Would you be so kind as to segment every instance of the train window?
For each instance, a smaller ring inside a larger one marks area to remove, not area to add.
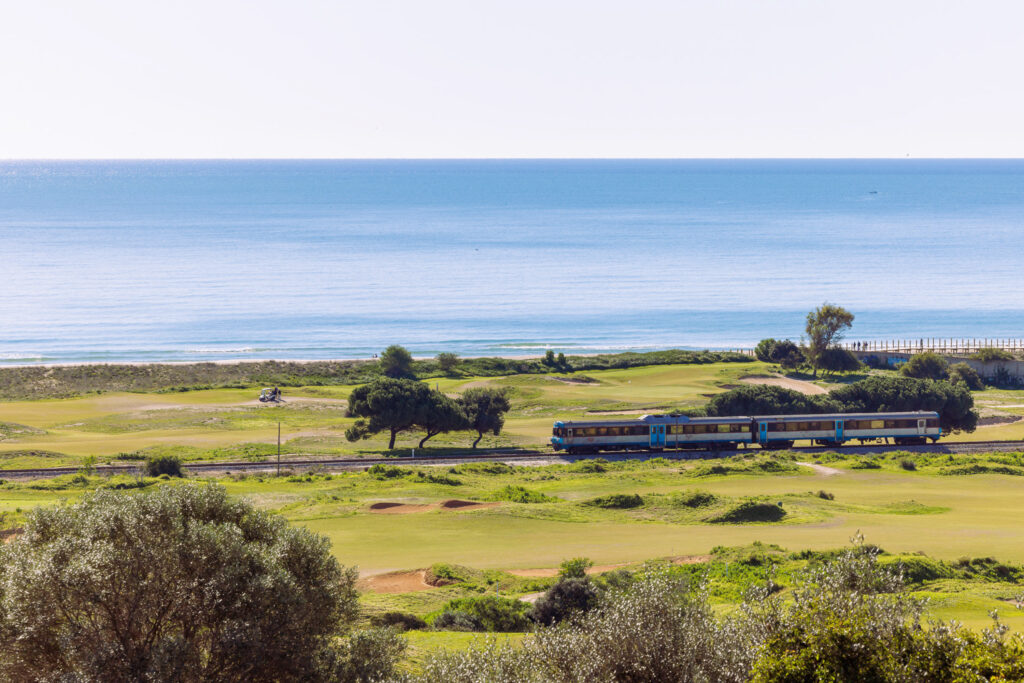
[[[786,423],[786,431],[799,431],[799,423],[793,422],[789,422],[791,423]]]
[[[693,428],[693,433],[696,434],[702,434],[706,432],[706,426],[704,425],[694,425]]]
[[[881,420],[871,420],[870,423],[870,429],[881,429],[885,428],[885,421]]]
[[[888,429],[893,429],[898,427],[898,425],[897,421],[893,420],[885,420],[885,428]]]
[[[746,431],[746,426],[742,424],[732,424],[731,427],[731,432],[736,433],[740,433]]]
[[[721,424],[717,425],[717,432],[722,433],[728,433],[730,429],[730,425],[726,424]]]
[[[930,418],[928,419],[927,420],[927,427],[932,428],[937,428],[941,425],[939,425],[939,420],[934,418]]]

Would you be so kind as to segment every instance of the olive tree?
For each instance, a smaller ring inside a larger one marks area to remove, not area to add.
[[[328,540],[240,500],[229,499],[221,486],[185,484],[164,486],[149,494],[99,491],[74,504],[39,508],[29,513],[23,536],[0,548],[0,681],[207,681],[286,681],[335,679],[353,663],[344,640],[337,638],[356,613],[355,569],[341,567],[331,554]]]
[[[852,326],[854,315],[844,308],[826,302],[821,306],[807,314],[805,330],[808,342],[805,354],[812,365],[814,377],[822,364],[822,359],[826,351],[834,344],[841,340],[844,332]]]

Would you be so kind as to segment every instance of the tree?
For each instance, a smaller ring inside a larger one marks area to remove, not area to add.
[[[841,412],[841,406],[825,397],[820,400],[812,396],[808,396],[793,390],[771,385],[754,384],[736,388],[712,397],[706,408],[707,415],[712,416],[770,415],[777,414],[810,414],[826,412]]]
[[[530,612],[530,616],[536,623],[548,626],[559,622],[573,614],[584,613],[596,607],[601,596],[601,590],[585,576],[584,577],[560,578],[545,594],[538,598]]]
[[[362,418],[346,431],[346,438],[350,441],[355,441],[383,431],[388,431],[390,435],[388,448],[393,450],[397,434],[414,427],[421,415],[422,408],[429,400],[430,389],[425,383],[407,379],[381,378],[353,390],[349,397],[348,416]]]
[[[843,412],[878,412],[933,411],[938,413],[943,430],[973,432],[977,425],[979,415],[973,409],[973,398],[966,386],[945,381],[928,380],[905,377],[870,377],[864,380],[836,388],[830,392],[828,398],[841,404]]]
[[[547,349],[542,363],[547,366],[552,367],[556,366],[557,360],[554,351],[550,349]]]
[[[487,387],[477,387],[466,390],[459,400],[463,407],[470,427],[477,432],[477,437],[471,446],[475,449],[485,433],[491,433],[496,436],[500,434],[504,424],[504,416],[511,408],[506,390]]]
[[[419,406],[419,412],[415,422],[416,426],[422,428],[426,433],[419,443],[417,448],[422,448],[428,439],[439,434],[468,428],[469,424],[464,411],[460,403],[435,390],[429,390],[425,402]]]
[[[958,384],[962,384],[970,390],[980,390],[984,389],[984,383],[978,372],[966,363],[962,362],[949,366],[949,379],[951,383]]]
[[[391,345],[384,350],[380,357],[380,364],[383,374],[388,377],[395,378],[412,378],[414,375],[412,368],[413,359],[409,351],[400,345]]]
[[[448,352],[442,352],[437,355],[436,359],[439,365],[441,371],[448,375],[452,374],[457,367],[459,359],[456,354]]]
[[[773,338],[764,338],[756,346],[754,350],[757,359],[767,363],[774,362],[773,354],[772,353],[778,341]]]
[[[778,363],[785,369],[794,369],[806,362],[806,358],[804,354],[796,344],[789,340],[784,340],[776,343],[772,349],[772,361]]]
[[[849,372],[861,369],[862,365],[853,353],[845,349],[839,348],[828,348],[822,354],[820,360],[820,366],[826,373],[843,372]]]
[[[808,339],[808,343],[806,355],[811,363],[816,378],[824,352],[834,344],[842,339],[844,331],[850,328],[854,319],[854,315],[842,307],[826,302],[821,306],[807,314],[805,331]]]
[[[914,378],[940,380],[949,378],[949,364],[945,359],[933,352],[925,352],[912,356],[907,363],[903,364],[899,371],[901,375]]]
[[[148,458],[145,464],[145,473],[149,476],[155,477],[162,475],[167,475],[173,477],[184,477],[182,459],[172,455],[166,454],[162,455],[152,456]]]
[[[74,504],[38,508],[29,513],[23,537],[0,548],[0,679],[12,681],[73,680],[275,681],[324,680],[332,677],[324,663],[344,661],[338,631],[354,619],[357,607],[356,570],[341,567],[332,556],[328,540],[241,500],[228,499],[224,488],[214,485],[163,486],[143,496],[101,490]]]

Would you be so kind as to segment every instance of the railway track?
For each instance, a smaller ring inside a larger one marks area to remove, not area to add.
[[[714,450],[672,451],[644,450],[607,453],[569,455],[550,451],[495,451],[447,456],[367,458],[331,458],[294,456],[280,461],[281,470],[336,469],[364,469],[377,464],[428,465],[454,465],[476,461],[497,461],[509,464],[541,464],[555,462],[569,463],[584,459],[598,457],[614,461],[662,457],[675,460],[706,459],[732,456],[746,452],[761,452],[759,448],[733,450]],[[881,444],[835,447],[809,446],[786,449],[808,455],[838,451],[846,453],[867,455],[896,451],[959,454],[994,452],[1024,452],[1024,441],[989,441],[985,442],[953,442],[908,446],[898,446]],[[277,471],[278,463],[274,458],[262,461],[234,461],[190,462],[184,464],[185,469],[195,474],[210,473],[232,473]],[[0,470],[0,478],[43,478],[77,473],[80,467],[55,467],[51,468],[14,469]],[[104,474],[140,474],[143,466],[142,462],[135,464],[95,466],[93,471]]]

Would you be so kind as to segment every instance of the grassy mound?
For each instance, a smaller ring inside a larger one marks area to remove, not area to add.
[[[763,522],[778,522],[786,516],[786,511],[778,505],[770,503],[746,501],[717,516],[705,520],[711,523],[733,524]]]

